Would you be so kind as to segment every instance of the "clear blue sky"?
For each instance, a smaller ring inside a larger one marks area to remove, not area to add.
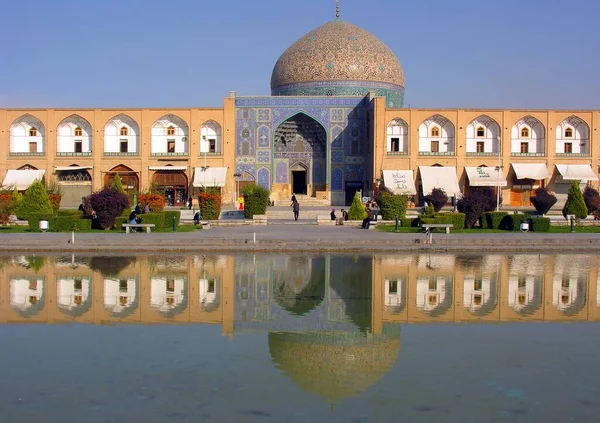
[[[224,96],[232,89],[240,95],[269,95],[272,68],[282,52],[305,33],[335,17],[335,0],[216,0],[23,0],[17,1],[3,0],[0,9],[0,107],[220,107]],[[373,33],[391,48],[401,61],[406,77],[406,107],[600,109],[600,30],[600,0],[341,0],[341,17]]]

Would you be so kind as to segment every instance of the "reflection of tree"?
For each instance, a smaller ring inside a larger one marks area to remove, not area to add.
[[[479,271],[483,268],[485,260],[485,255],[473,255],[457,255],[455,258],[455,262],[456,266],[464,271],[468,270]]]
[[[37,273],[38,271],[44,267],[46,261],[46,257],[42,256],[38,256],[32,255],[34,256],[26,256],[26,263],[25,267],[30,268],[35,272]]]
[[[330,286],[344,302],[345,306],[346,314],[363,332],[367,332],[371,329],[372,297],[372,257],[360,257],[339,256],[331,258],[331,265]]]
[[[278,304],[283,308],[289,312],[296,315],[305,315],[319,305],[323,300],[325,292],[325,259],[321,257],[319,258],[310,258],[312,270],[306,275],[304,271],[308,269],[307,263],[302,264],[298,263],[292,263],[292,266],[284,271],[275,273],[273,277],[274,297]],[[300,285],[301,289],[297,289]]]
[[[136,261],[136,257],[130,257],[122,256],[118,257],[102,256],[95,256],[90,259],[89,267],[94,271],[100,272],[103,276],[108,277],[115,277],[119,275],[125,268],[132,264]]]

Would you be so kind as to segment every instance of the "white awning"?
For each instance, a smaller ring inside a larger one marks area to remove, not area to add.
[[[55,171],[71,171],[86,170],[91,169],[94,167],[90,166],[57,166],[56,168],[55,166]]]
[[[420,173],[424,195],[429,195],[435,187],[436,188],[443,189],[448,196],[453,196],[461,193],[456,174],[456,167],[442,167],[434,166],[430,167],[426,166],[419,166]]]
[[[6,175],[2,184],[6,188],[13,187],[20,191],[26,190],[34,181],[42,179],[45,173],[45,170],[32,170],[30,169],[26,170],[22,169],[20,170],[8,170]]]
[[[598,176],[593,170],[590,165],[561,165],[557,164],[556,167],[561,176],[563,180],[598,180]]]
[[[188,166],[151,166],[150,165],[149,170],[154,171],[178,171],[187,170]]]
[[[517,179],[528,179],[539,180],[544,179],[550,176],[545,163],[513,163],[512,166],[515,173]]]
[[[470,186],[477,186],[496,187],[500,186],[505,187],[507,186],[507,181],[503,173],[499,171],[494,167],[465,167]]]
[[[201,167],[196,167],[195,169],[193,185],[195,187],[221,187],[225,185],[226,179],[227,167],[209,167],[205,168]]]
[[[395,194],[412,195],[416,194],[416,190],[414,182],[412,170],[383,170],[383,175],[384,183],[385,187],[391,191]]]

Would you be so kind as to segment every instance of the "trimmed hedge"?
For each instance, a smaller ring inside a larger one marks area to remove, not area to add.
[[[395,195],[387,191],[383,191],[379,197],[378,201],[381,214],[383,220],[395,220],[396,216],[401,219],[406,217],[406,213],[408,201],[408,197],[404,195]]]
[[[501,211],[495,212],[486,212],[482,218],[482,228],[493,229],[499,229],[502,221],[508,214],[508,212],[499,212]]]
[[[128,223],[128,217],[126,216],[119,216],[121,217],[117,217],[115,221],[115,229],[120,230],[125,230],[122,226],[123,224]]]
[[[527,214],[509,214],[503,218],[500,225],[499,229],[511,231],[520,231],[520,224],[523,222],[527,222],[532,217]]]
[[[54,225],[53,219],[54,221],[54,215],[50,213],[29,213],[28,217],[28,221],[29,227],[31,232],[41,232],[39,228],[39,222],[42,220],[47,220],[49,223],[49,227],[51,231]]]
[[[171,228],[172,226],[173,219],[175,216],[176,223],[176,227],[179,226],[181,213],[180,211],[164,211],[164,223],[165,227],[167,227]],[[144,215],[142,215],[141,214],[142,220]]]
[[[436,223],[449,224],[453,224],[453,229],[464,229],[465,225],[466,215],[463,213],[436,213],[434,216],[437,221]]]
[[[244,217],[247,219],[252,219],[254,215],[262,215],[266,214],[267,208],[269,203],[270,191],[267,189],[259,185],[249,185],[242,189],[242,195],[244,199]]]
[[[91,230],[92,224],[92,219],[84,219],[79,216],[56,216],[52,222],[50,228],[51,232],[64,232],[73,231],[78,232]]]
[[[549,218],[543,218],[539,217],[537,218],[531,218],[530,220],[531,226],[531,230],[535,232],[547,232],[549,231],[551,226]]]
[[[82,216],[82,212],[78,210],[66,209],[60,209],[56,214],[56,216],[76,216],[80,217]]]
[[[155,226],[154,230],[162,230],[165,225],[165,213],[164,212],[160,213],[150,213],[137,216],[142,218],[142,224],[154,224]]]

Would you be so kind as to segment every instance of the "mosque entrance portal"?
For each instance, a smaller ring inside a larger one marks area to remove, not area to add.
[[[298,194],[307,194],[307,179],[306,170],[293,170],[292,173],[292,183],[293,193]]]

